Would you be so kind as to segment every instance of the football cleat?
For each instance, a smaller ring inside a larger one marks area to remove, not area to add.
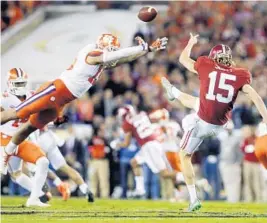
[[[52,199],[52,194],[50,192],[46,192],[45,194],[39,197],[39,198],[42,203],[46,203]]]
[[[34,199],[29,198],[26,203],[26,207],[36,206],[39,207],[48,207],[51,205],[44,203],[42,203],[38,198]]]
[[[70,189],[68,183],[64,182],[62,182],[57,188],[60,193],[62,196],[64,201],[68,200],[70,197],[70,193],[71,195]]]
[[[170,101],[176,100],[175,99],[175,98],[172,92],[172,89],[173,85],[164,77],[161,78],[161,83],[167,94],[169,102]]]
[[[94,201],[94,196],[92,192],[90,191],[88,191],[86,195],[88,202],[93,203]]]
[[[199,200],[198,199],[194,202],[189,204],[188,211],[189,212],[193,212],[201,209],[202,206]]]

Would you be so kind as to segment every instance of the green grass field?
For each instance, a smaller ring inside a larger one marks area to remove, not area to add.
[[[172,203],[165,201],[109,200],[97,200],[92,204],[88,204],[85,199],[71,198],[68,202],[63,201],[59,198],[53,198],[50,203],[51,207],[43,209],[37,208],[25,208],[23,204],[27,201],[25,197],[2,197],[1,202],[1,208],[2,222],[23,223],[21,222],[34,223],[40,223],[44,222],[51,223],[75,222],[80,223],[91,222],[98,223],[102,222],[105,223],[109,222],[114,223],[131,223],[135,222],[142,223],[172,223],[176,222],[183,223],[187,222],[190,223],[205,223],[214,222],[219,223],[223,222],[232,223],[256,223],[263,222],[267,223],[267,204],[249,204],[245,203],[233,204],[229,204],[222,202],[203,202],[203,208],[198,213],[186,213],[187,203]]]

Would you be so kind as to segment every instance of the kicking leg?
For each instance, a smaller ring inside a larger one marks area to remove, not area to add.
[[[180,101],[185,107],[193,109],[196,111],[198,111],[199,107],[199,98],[185,93],[181,91],[175,87],[164,77],[162,77],[161,80],[162,85],[164,88],[167,94],[169,100],[172,101],[176,99]]]

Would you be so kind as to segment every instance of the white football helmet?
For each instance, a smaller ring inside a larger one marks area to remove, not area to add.
[[[13,68],[8,72],[7,76],[7,80],[8,90],[11,94],[13,94],[17,96],[21,96],[26,95],[27,89],[26,91],[26,86],[28,82],[28,76],[25,71],[24,71],[20,68]]]

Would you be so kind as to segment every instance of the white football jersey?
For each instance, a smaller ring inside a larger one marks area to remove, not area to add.
[[[1,107],[5,110],[17,107],[22,101],[16,96],[6,91],[2,93],[1,98]],[[0,125],[0,132],[1,132],[6,135],[11,136],[13,136],[18,129],[21,125],[23,123],[27,121],[27,119],[22,120],[20,119],[18,120],[13,120],[6,123],[2,125]],[[34,92],[32,91],[28,91],[26,94],[26,98],[28,98],[32,96]]]
[[[74,96],[78,98],[82,96],[83,94],[89,90],[94,83],[99,77],[104,68],[102,65],[90,65],[86,62],[86,58],[90,52],[91,52],[96,49],[96,45],[94,44],[90,44],[86,46],[81,50],[80,50],[74,62],[71,66],[71,67],[66,70],[61,74],[60,78],[64,83],[69,90]]]

